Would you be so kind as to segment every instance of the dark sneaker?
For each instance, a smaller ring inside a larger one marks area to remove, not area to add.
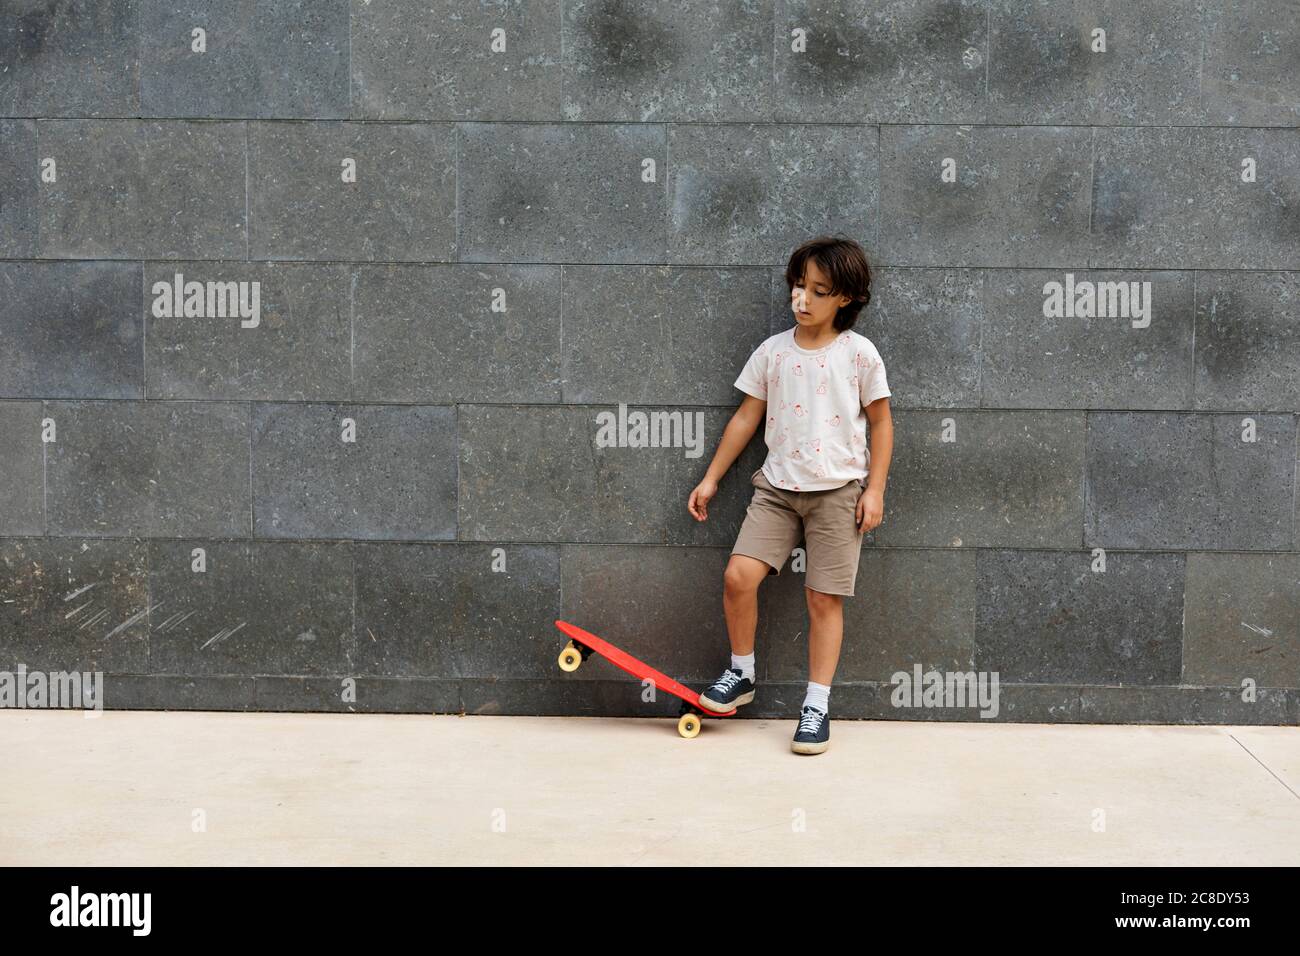
[[[792,742],[792,750],[797,753],[806,754],[816,754],[824,752],[829,746],[829,714],[810,705],[806,705],[802,708],[798,726]]]
[[[751,702],[755,695],[755,681],[742,677],[742,672],[735,668],[728,668],[723,675],[700,694],[700,703],[706,709],[718,712],[727,712],[738,706]]]

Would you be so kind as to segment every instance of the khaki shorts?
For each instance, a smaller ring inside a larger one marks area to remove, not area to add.
[[[801,539],[806,542],[807,560],[806,587],[819,592],[853,596],[864,534],[858,531],[855,517],[856,505],[866,485],[862,479],[850,481],[840,488],[797,492],[774,488],[764,476],[761,467],[750,477],[755,491],[732,552],[756,558],[770,565],[769,574],[778,574]]]

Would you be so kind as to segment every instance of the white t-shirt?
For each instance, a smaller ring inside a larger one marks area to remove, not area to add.
[[[736,388],[767,402],[765,440],[769,451],[761,470],[772,486],[793,491],[815,491],[835,488],[868,475],[870,455],[866,438],[867,419],[863,406],[890,394],[883,362],[872,341],[850,329],[840,333],[830,344],[814,351],[796,345],[794,326],[765,340],[753,353],[734,384]]]

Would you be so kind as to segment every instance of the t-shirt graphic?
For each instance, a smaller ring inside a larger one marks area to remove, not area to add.
[[[890,394],[883,360],[870,340],[850,329],[843,332],[829,344],[817,350],[804,349],[795,343],[795,327],[770,337],[756,348],[734,384],[736,388],[767,402],[765,440],[769,451],[761,470],[772,486],[793,491],[815,491],[832,489],[868,475],[870,454],[866,438],[867,419],[863,406]]]

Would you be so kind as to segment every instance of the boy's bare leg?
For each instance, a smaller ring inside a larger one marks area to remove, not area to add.
[[[810,621],[809,650],[809,677],[810,681],[830,686],[837,667],[843,634],[843,595],[828,594],[805,587]]]
[[[758,587],[769,573],[770,566],[761,560],[744,555],[732,554],[724,575],[724,610],[732,653],[738,656],[745,656],[754,652],[758,611],[757,606]]]

